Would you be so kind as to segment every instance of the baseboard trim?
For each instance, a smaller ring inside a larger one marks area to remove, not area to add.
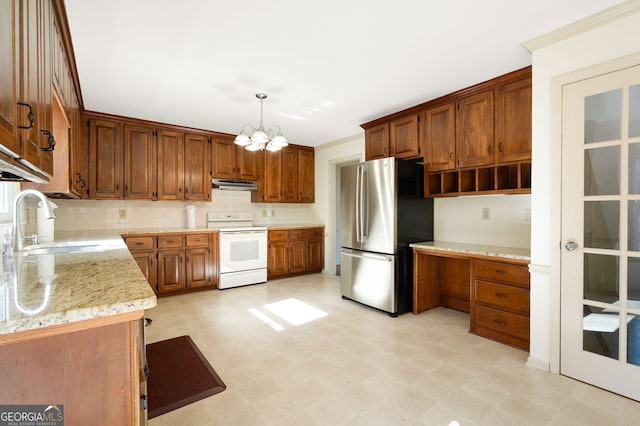
[[[550,363],[551,362],[542,360],[529,356],[526,363],[527,366],[548,372],[550,372]]]

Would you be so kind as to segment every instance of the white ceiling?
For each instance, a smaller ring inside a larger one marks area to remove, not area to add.
[[[84,102],[86,109],[236,134],[244,123],[259,124],[260,105],[254,94],[262,91],[269,95],[264,106],[265,126],[278,124],[291,143],[316,146],[361,132],[359,124],[531,64],[530,54],[519,44],[621,2],[617,0],[327,0],[310,2],[298,0],[65,0]]]

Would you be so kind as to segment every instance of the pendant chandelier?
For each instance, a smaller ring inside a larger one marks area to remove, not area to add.
[[[250,151],[267,150],[273,152],[278,151],[282,148],[288,145],[286,138],[283,136],[279,126],[275,125],[265,131],[263,123],[263,102],[268,96],[263,93],[257,93],[255,96],[260,100],[261,110],[259,127],[255,128],[249,124],[244,124],[240,132],[235,139],[234,143],[241,146]]]

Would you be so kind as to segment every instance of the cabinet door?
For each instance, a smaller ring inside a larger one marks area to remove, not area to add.
[[[385,123],[365,130],[365,159],[370,160],[388,157],[390,156],[389,151],[389,123]]]
[[[38,1],[38,21],[39,25],[38,30],[38,79],[40,127],[40,133],[39,137],[40,147],[40,161],[42,171],[49,176],[53,176],[53,154],[54,144],[52,122],[52,68],[51,51],[52,13],[50,0]]]
[[[157,196],[158,200],[180,200],[184,199],[183,189],[184,183],[184,137],[183,133],[169,130],[158,130],[157,135],[157,158],[158,190]]]
[[[392,121],[389,126],[390,140],[390,155],[399,158],[412,158],[420,156],[419,141],[419,115],[412,114]]]
[[[456,146],[455,131],[455,103],[450,103],[444,105],[429,109],[425,111],[425,115],[423,133],[425,140],[425,163],[428,171],[441,171],[454,169],[456,156],[455,150]]]
[[[279,241],[277,242],[269,242],[268,249],[268,276],[273,277],[286,274],[288,271],[288,247],[286,241]]]
[[[300,148],[298,152],[298,170],[297,174],[298,184],[298,202],[303,203],[313,203],[315,199],[314,161],[314,149]]]
[[[100,199],[122,199],[124,187],[123,182],[123,148],[122,129],[120,123],[109,121],[108,120],[90,120],[90,194],[91,198]]]
[[[307,264],[307,270],[311,272],[317,272],[321,271],[324,266],[324,247],[323,240],[309,240],[307,244],[308,251]]]
[[[21,144],[20,151],[20,161],[32,168],[41,169],[40,143],[41,135],[40,131],[43,118],[41,114],[39,86],[41,83],[39,77],[40,65],[39,38],[39,8],[37,0],[24,0],[20,2],[21,8],[20,51],[20,67],[17,74],[20,78],[20,101],[30,105],[35,118],[33,125],[30,129],[22,129],[20,133]],[[20,125],[29,126],[29,120],[27,119],[28,107],[20,107]]]
[[[193,134],[186,134],[184,144],[184,200],[205,201],[210,200],[211,194],[211,159],[209,138],[203,135]]]
[[[281,188],[282,192],[281,201],[290,203],[298,201],[298,149],[295,147],[289,146],[282,149],[282,161]],[[269,156],[269,151],[265,155]]]
[[[155,194],[156,174],[156,155],[155,148],[156,146],[153,129],[145,126],[124,125],[124,185],[125,183],[124,196],[125,199],[153,199]]]
[[[4,64],[0,68],[0,151],[4,152],[12,157],[17,157],[19,153],[18,124],[18,108],[17,104],[18,90],[16,70],[18,66],[18,57],[19,51],[17,45],[19,38],[17,34],[19,14],[19,7],[18,0],[0,1],[0,55]]]
[[[473,167],[477,166],[490,165],[494,163],[494,112],[493,91],[481,93],[463,99],[458,103],[457,120],[457,157],[458,167]]]
[[[307,269],[307,240],[298,240],[294,241],[289,241],[289,273],[296,273],[305,272]]]
[[[497,147],[496,162],[531,160],[532,107],[532,95],[531,78],[502,86],[496,92],[496,137]]]
[[[260,174],[260,167],[262,163],[262,159],[263,151],[249,151],[241,147],[237,146],[236,157],[237,158],[236,163],[238,171],[237,176],[240,180],[258,181]]]
[[[158,251],[158,273],[157,277],[158,291],[160,293],[174,291],[186,288],[185,283],[184,250],[179,249],[177,250],[166,250]]]
[[[225,179],[236,179],[236,158],[237,146],[231,138],[215,137],[212,140],[212,173],[214,178]]]
[[[157,293],[158,289],[157,288],[156,274],[157,270],[156,265],[154,261],[155,257],[153,252],[149,251],[150,252],[132,252],[132,256],[153,290]]]
[[[281,200],[282,154],[283,150],[276,152],[266,152],[263,154],[264,158],[263,179],[261,183],[263,187],[262,194],[262,202],[277,202]]]
[[[203,287],[211,285],[209,266],[211,263],[210,257],[211,257],[210,249],[208,248],[199,248],[187,249],[185,254],[186,262],[186,284],[187,288]]]
[[[219,262],[219,255],[218,251],[219,243],[219,236],[218,231],[212,234],[210,249],[211,254],[210,259],[209,271],[211,283],[211,285],[217,287],[219,280],[219,272],[218,268]]]

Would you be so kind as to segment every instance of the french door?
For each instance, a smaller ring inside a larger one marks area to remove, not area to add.
[[[564,85],[562,91],[562,151],[561,332],[561,373],[640,401],[640,65]]]

